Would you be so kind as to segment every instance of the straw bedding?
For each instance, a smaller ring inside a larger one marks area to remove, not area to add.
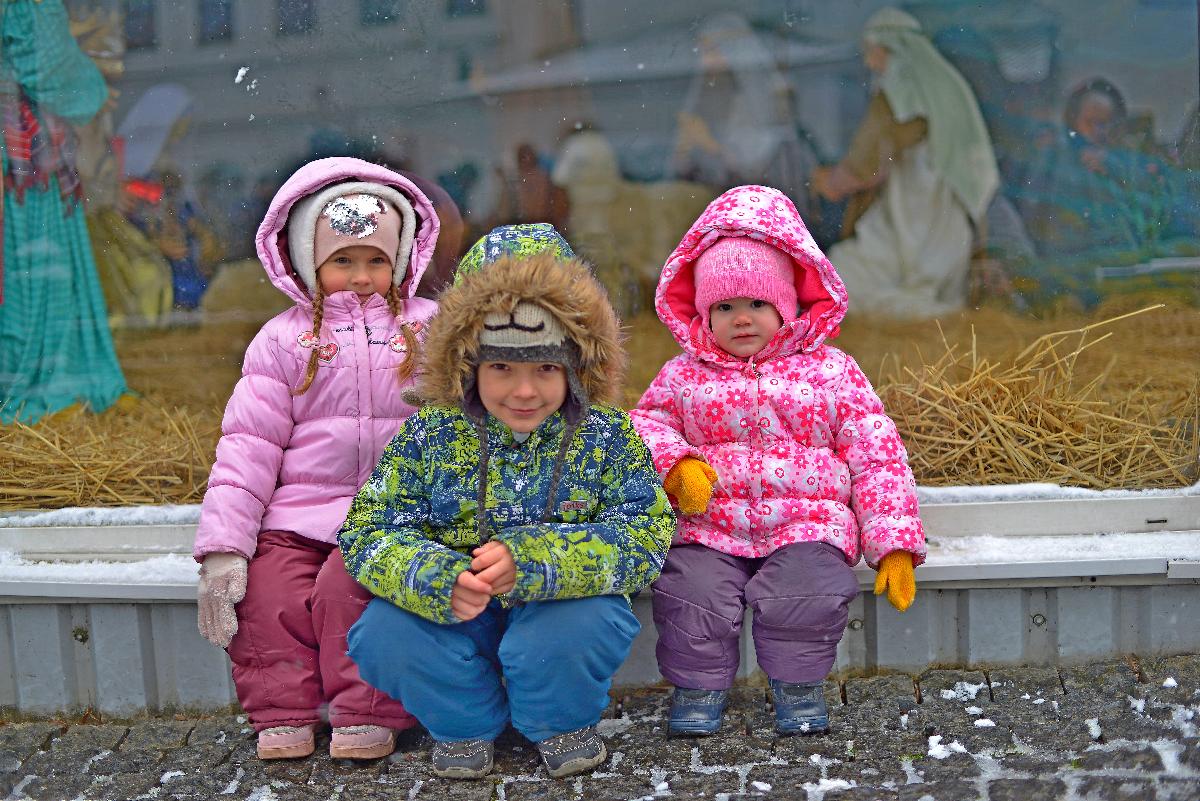
[[[989,484],[1037,481],[1096,488],[1180,486],[1196,482],[1200,436],[1200,313],[1195,308],[1160,306],[1141,312],[1128,306],[1040,321],[985,309],[938,321],[911,323],[849,319],[835,344],[854,355],[871,377],[906,441],[917,480],[924,485]],[[119,334],[118,349],[129,383],[143,398],[132,412],[62,414],[33,425],[0,426],[0,510],[200,502],[212,460],[223,406],[239,374],[239,358],[256,327],[227,324]],[[660,321],[647,312],[630,321],[631,376],[625,400],[633,405],[663,362],[679,350]]]

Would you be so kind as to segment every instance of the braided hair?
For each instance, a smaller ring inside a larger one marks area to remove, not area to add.
[[[315,377],[318,364],[319,350],[319,340],[323,317],[323,303],[325,294],[322,286],[318,280],[313,302],[314,309],[312,334],[315,342],[307,364],[304,380],[300,386],[291,390],[292,396],[300,396],[307,392],[311,386]]]
[[[397,370],[398,379],[402,383],[410,378],[414,373],[418,356],[419,342],[411,326],[407,323],[402,323],[400,330],[406,345],[406,356]],[[319,344],[313,347],[306,369],[304,380],[300,386],[292,389],[291,394],[295,396],[303,395],[310,389],[315,377],[319,358]],[[319,340],[323,317],[324,290],[319,283],[312,303],[314,308],[312,335],[315,340]],[[403,301],[398,287],[393,284],[389,289],[386,298],[390,311],[394,318],[399,319],[402,313]]]

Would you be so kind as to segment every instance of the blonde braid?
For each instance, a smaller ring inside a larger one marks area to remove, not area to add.
[[[418,357],[419,343],[414,332],[408,324],[402,322],[400,330],[407,347],[405,360],[400,364],[397,373],[399,379],[402,384],[413,376],[415,371]],[[387,297],[388,306],[394,318],[399,320],[402,312],[403,302],[398,287],[394,284],[390,287]]]
[[[295,396],[301,396],[309,390],[314,380],[318,364],[318,354],[320,347],[320,335],[323,317],[323,306],[324,292],[319,282],[313,301],[314,317],[312,335],[317,340],[313,347],[306,369],[305,379],[300,387],[292,389],[291,394]]]

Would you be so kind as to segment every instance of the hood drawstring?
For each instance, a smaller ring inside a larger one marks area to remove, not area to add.
[[[485,419],[475,419],[475,426],[480,438],[481,446],[480,472],[477,490],[477,532],[481,545],[491,539],[488,531],[486,506],[487,488],[487,476],[489,460],[489,438]],[[546,524],[552,522],[556,496],[564,469],[566,456],[569,446],[582,422],[578,421],[565,424],[560,445],[556,454],[546,501],[541,521]]]

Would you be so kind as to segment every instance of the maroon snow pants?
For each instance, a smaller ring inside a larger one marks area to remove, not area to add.
[[[260,533],[254,558],[249,562],[247,594],[237,606],[238,630],[227,650],[233,664],[232,674],[239,700],[256,731],[281,725],[299,726],[318,722],[326,710],[331,726],[380,725],[402,730],[416,724],[400,703],[363,681],[355,664],[347,656],[346,635],[373,596],[347,573],[337,545],[315,541],[289,532],[271,531]]]

